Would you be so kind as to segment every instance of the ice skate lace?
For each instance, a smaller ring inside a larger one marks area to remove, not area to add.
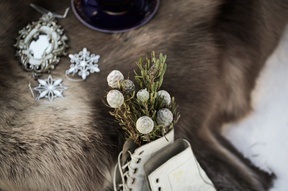
[[[132,154],[129,150],[128,152],[130,156],[131,160],[119,168],[119,166],[121,163],[121,157],[123,153],[122,151],[121,151],[118,156],[118,164],[115,166],[114,173],[113,183],[114,187],[114,191],[132,191],[133,189],[133,184],[135,183],[136,179],[135,175],[137,174],[138,170],[138,168],[133,168],[132,169],[131,164],[137,164],[139,163],[141,159],[132,155]],[[116,171],[118,167],[119,169],[119,170],[122,182],[121,183],[117,185],[116,180]]]

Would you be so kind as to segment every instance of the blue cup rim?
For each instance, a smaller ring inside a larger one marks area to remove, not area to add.
[[[94,22],[94,25],[85,21],[80,15],[77,10],[74,3],[74,0],[71,0],[71,6],[74,14],[79,21],[86,26],[91,29],[94,30],[101,32],[108,33],[120,33],[127,32],[131,30],[139,28],[146,24],[154,17],[156,13],[159,8],[160,4],[160,0],[148,0],[146,1],[150,1],[152,5],[155,5],[152,7],[148,7],[150,8],[149,13],[150,14],[146,16],[141,20],[140,20],[133,25],[125,28],[119,29],[105,28],[101,26],[97,26]]]

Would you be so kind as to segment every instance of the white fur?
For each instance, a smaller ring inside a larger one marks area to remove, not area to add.
[[[278,47],[268,60],[265,67],[260,76],[257,82],[257,85],[252,94],[252,104],[254,111],[245,118],[237,123],[227,124],[223,129],[223,135],[227,137],[238,150],[243,153],[245,157],[249,158],[256,166],[270,173],[274,173],[277,177],[274,182],[273,188],[269,191],[288,191],[288,26]]]

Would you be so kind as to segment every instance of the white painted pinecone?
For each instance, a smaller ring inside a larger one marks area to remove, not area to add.
[[[118,88],[118,86],[119,82],[123,80],[124,78],[123,74],[118,70],[114,70],[112,71],[108,74],[107,79],[108,85],[112,88]]]
[[[150,117],[146,116],[143,116],[139,118],[136,123],[136,128],[139,132],[143,134],[147,134],[151,132],[152,132],[152,131],[154,127],[154,122]]]
[[[166,127],[170,125],[171,124],[173,120],[173,116],[172,112],[168,109],[166,108],[162,108],[164,109],[160,109],[157,113],[157,117],[156,122],[157,120],[158,125],[164,125],[164,127]]]
[[[113,108],[119,108],[124,102],[124,97],[122,93],[120,91],[116,90],[110,90],[107,95],[107,101],[109,105]]]
[[[136,97],[137,95],[137,100],[141,102],[147,102],[149,99],[149,93],[146,88],[144,89],[142,89],[137,92]]]
[[[123,91],[123,92],[128,93],[130,93],[134,91],[135,90],[135,86],[133,82],[131,80],[127,79],[121,82],[121,87]]]
[[[158,96],[163,98],[163,101],[165,105],[169,106],[171,102],[171,98],[170,94],[166,91],[165,90],[161,90],[157,92],[157,94]]]

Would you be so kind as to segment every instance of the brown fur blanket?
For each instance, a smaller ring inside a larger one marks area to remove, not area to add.
[[[88,191],[93,190],[98,191],[111,190],[112,177],[111,173],[124,140],[123,133],[108,112],[102,101],[108,88],[106,80],[107,74],[113,69],[118,69],[127,75],[135,69],[135,62],[139,56],[151,51],[162,52],[168,55],[168,68],[163,87],[175,96],[182,117],[175,129],[176,136],[189,140],[198,160],[219,191],[261,191],[269,189],[271,177],[251,166],[219,133],[222,124],[242,117],[250,111],[250,94],[255,85],[255,81],[265,61],[277,44],[288,19],[288,0],[282,0],[162,0],[160,8],[154,19],[142,28],[121,34],[106,34],[94,31],[81,24],[71,11],[65,19],[59,19],[58,23],[62,25],[69,39],[69,48],[67,52],[71,54],[77,53],[85,47],[94,53],[101,55],[99,65],[101,72],[90,76],[85,82],[74,82],[65,80],[64,73],[70,66],[69,57],[62,57],[60,62],[52,73],[55,78],[63,78],[65,86],[70,88],[64,92],[65,98],[52,101],[34,100],[27,85],[37,86],[37,82],[19,66],[19,62],[15,57],[16,50],[13,46],[19,31],[29,23],[38,20],[41,15],[29,6],[30,0],[1,0],[0,5],[0,190],[9,191]],[[48,1],[34,0],[33,3],[52,11],[61,14],[71,5],[69,0],[52,0]]]

